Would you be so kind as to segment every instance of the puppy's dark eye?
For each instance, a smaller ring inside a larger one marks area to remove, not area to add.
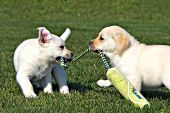
[[[105,39],[101,36],[100,35],[100,40],[104,40]]]
[[[62,49],[64,49],[64,46],[58,46]]]

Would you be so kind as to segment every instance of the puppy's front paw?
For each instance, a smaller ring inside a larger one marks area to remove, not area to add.
[[[97,83],[98,86],[106,88],[107,87],[111,86],[113,84],[108,80],[98,80]]]
[[[53,93],[52,85],[50,84],[49,84],[45,87],[44,87],[43,91],[44,89],[44,93],[50,94],[54,94]]]
[[[47,89],[49,88],[45,88],[44,91],[44,93],[49,94],[53,94],[53,90],[51,88]]]
[[[59,89],[60,93],[63,94],[69,94],[69,90],[68,86],[61,86]]]
[[[24,97],[31,98],[36,98],[38,96],[33,92],[31,93],[23,94],[26,96]]]

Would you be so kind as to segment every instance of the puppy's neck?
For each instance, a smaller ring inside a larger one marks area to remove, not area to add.
[[[113,53],[105,53],[106,55],[110,60],[112,66],[116,65],[116,63],[117,65],[119,61],[121,57],[122,56],[116,55]]]

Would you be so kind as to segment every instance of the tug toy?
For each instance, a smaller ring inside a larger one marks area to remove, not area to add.
[[[107,71],[106,77],[107,75],[107,77],[114,86],[122,95],[124,97],[128,100],[129,100],[137,107],[141,108],[141,110],[144,106],[148,105],[146,106],[150,106],[149,102],[143,97],[141,93],[135,90],[134,88],[124,77],[118,70],[114,68],[110,68],[110,67],[107,61],[106,60],[105,56],[104,56],[103,52],[100,52],[100,55],[105,66]]]
[[[149,102],[144,98],[140,92],[136,91],[132,85],[124,78],[123,74],[118,71],[118,70],[114,68],[110,68],[110,67],[107,61],[103,52],[101,51],[100,50],[100,55],[105,66],[107,71],[106,75],[107,77],[113,85],[120,93],[120,94],[128,100],[129,100],[137,107],[141,108],[141,109],[145,106],[150,106]],[[90,51],[90,48],[87,49],[75,59],[72,61],[74,62],[78,60],[88,52]]]
[[[89,48],[87,49],[82,53],[75,59],[72,61],[75,62],[78,60],[87,53],[91,51],[91,49]]]
[[[60,65],[64,70],[68,69],[68,63],[65,59],[64,61],[64,58],[61,58],[60,61]],[[90,48],[87,49],[75,59],[71,60],[74,62],[76,62],[78,60],[88,52],[90,51]]]

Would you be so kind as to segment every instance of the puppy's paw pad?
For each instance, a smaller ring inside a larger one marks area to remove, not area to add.
[[[110,86],[111,84],[111,82],[107,80],[98,80],[97,83],[98,86],[103,87],[105,88]]]
[[[69,90],[68,86],[64,86],[60,87],[60,88],[59,90],[61,94],[69,94]]]

